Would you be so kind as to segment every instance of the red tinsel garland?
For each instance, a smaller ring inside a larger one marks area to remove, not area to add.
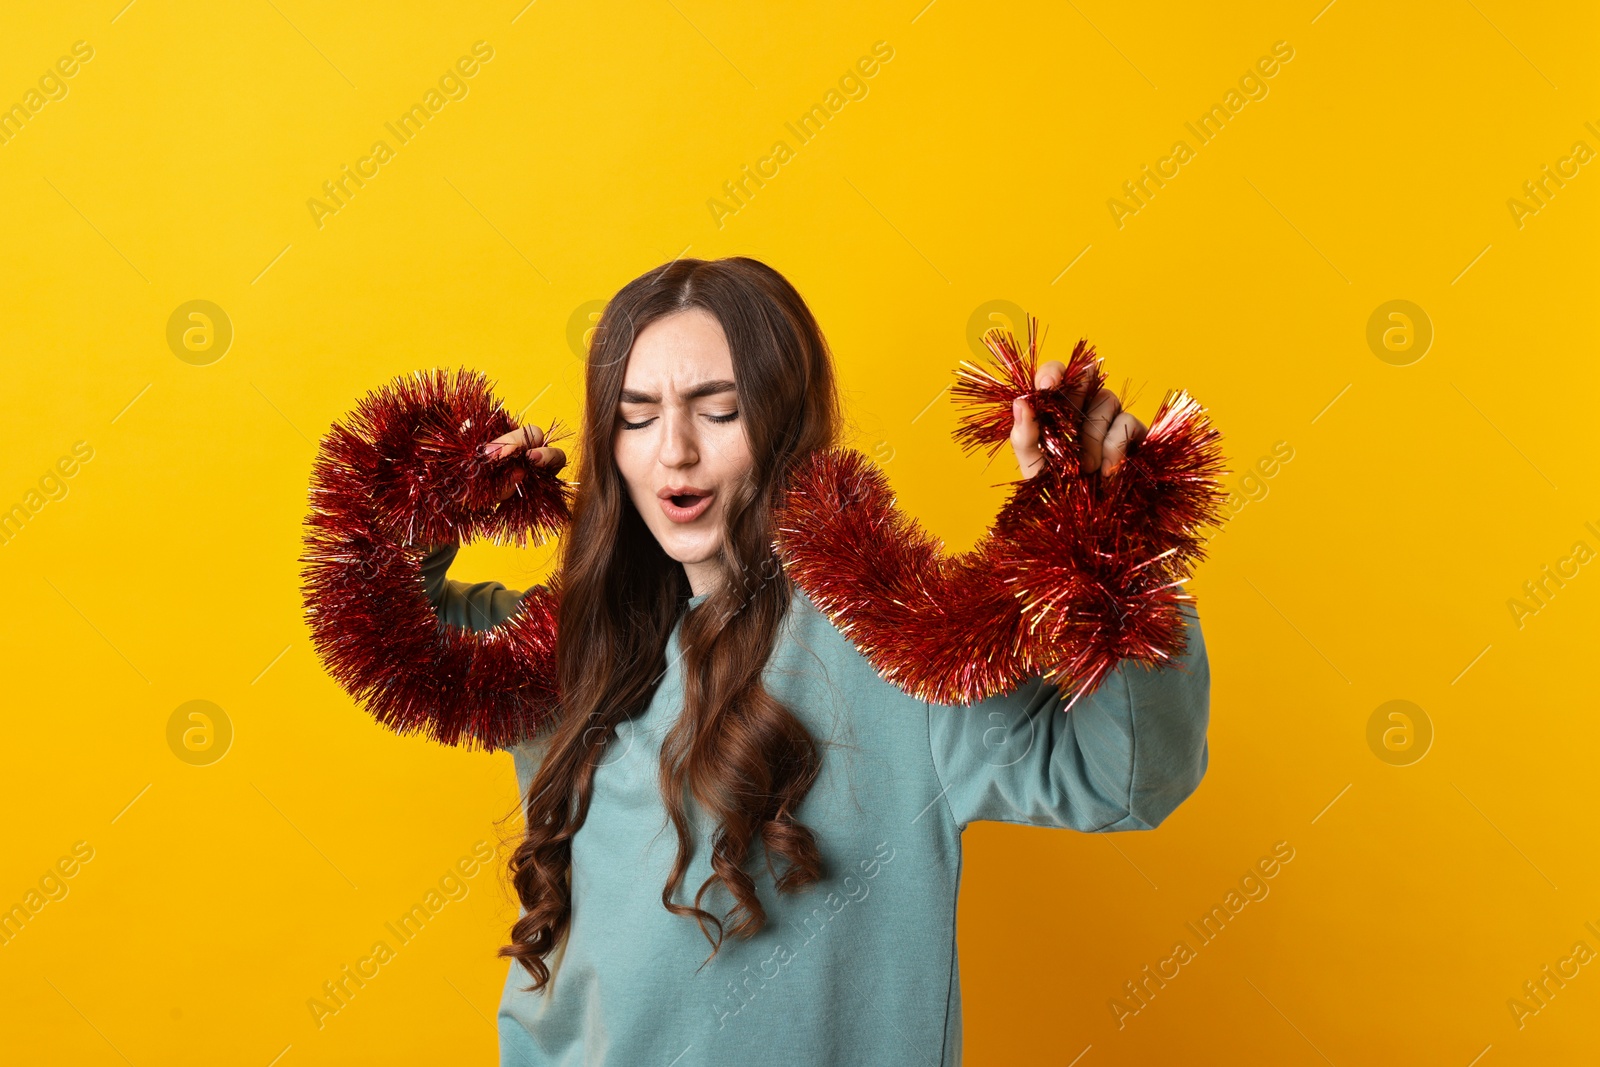
[[[968,703],[1011,688],[1028,673],[1030,641],[1019,602],[1003,582],[1004,550],[991,533],[969,552],[946,558],[940,543],[897,508],[885,474],[860,452],[837,447],[813,454],[796,469],[775,523],[775,548],[788,574],[885,679],[916,698],[945,703]]]
[[[963,362],[952,397],[971,407],[953,434],[964,449],[996,451],[1010,440],[1012,399],[1027,395],[1039,421],[1044,467],[1034,478],[1018,481],[990,529],[971,551],[946,558],[940,543],[899,511],[885,475],[860,453],[836,448],[813,454],[795,471],[775,522],[775,549],[791,577],[889,682],[921,700],[968,705],[1042,674],[1063,687],[1069,708],[1125,660],[1159,666],[1184,649],[1181,584],[1204,555],[1200,528],[1218,522],[1223,501],[1221,441],[1199,404],[1182,391],[1166,395],[1146,435],[1109,478],[1078,470],[1081,416],[1068,393],[1074,384],[1091,399],[1104,383],[1099,356],[1079,340],[1059,387],[1034,389],[1040,337],[1030,316],[1025,354],[1008,331],[991,330],[983,339],[997,362],[994,370]],[[572,486],[522,452],[494,461],[478,456],[478,445],[515,428],[481,373],[415,372],[367,395],[347,421],[324,434],[312,478],[302,590],[314,646],[332,676],[383,725],[453,745],[502,748],[543,730],[557,708],[555,653],[559,577],[525,594],[514,615],[486,632],[442,625],[424,593],[419,563],[431,546],[481,537],[521,544],[562,530],[569,521]],[[513,467],[524,470],[523,481],[504,503],[498,498]]]
[[[1068,693],[1067,708],[1096,688],[1123,659],[1160,666],[1186,647],[1180,605],[1193,598],[1177,589],[1204,555],[1201,527],[1219,522],[1223,498],[1221,441],[1197,402],[1183,392],[1167,394],[1146,434],[1109,478],[1079,470],[1081,416],[1068,393],[1074,385],[1092,399],[1104,383],[1101,361],[1085,340],[1077,343],[1060,386],[1035,389],[1039,339],[1036,319],[1029,317],[1026,354],[1009,331],[991,330],[983,337],[998,366],[993,371],[964,362],[952,397],[973,407],[953,434],[963,448],[996,450],[1010,440],[1012,400],[1027,395],[1039,423],[1044,466],[1033,478],[1019,481],[988,532],[970,552],[945,558],[938,543],[896,509],[886,478],[861,454],[839,448],[810,457],[797,471],[777,524],[776,550],[796,582],[853,642],[883,678],[922,700],[965,705],[1012,689],[1029,676],[1041,673]]]
[[[344,423],[335,423],[322,440],[312,476],[301,589],[314,646],[330,674],[381,723],[401,733],[419,732],[444,744],[502,748],[542,729],[556,705],[555,628],[558,582],[526,592],[514,616],[482,633],[442,624],[424,593],[419,563],[430,547],[482,537],[522,545],[563,529],[570,518],[570,485],[522,452],[494,461],[477,454],[478,445],[516,428],[481,373],[463,369],[453,378],[448,370],[415,372],[367,395]],[[508,500],[498,500],[512,469],[521,467],[525,476]]]

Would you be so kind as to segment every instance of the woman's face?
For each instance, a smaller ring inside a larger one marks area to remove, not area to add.
[[[737,400],[731,353],[719,321],[704,309],[692,308],[657,319],[638,334],[628,356],[614,434],[614,457],[634,505],[668,556],[683,564],[694,594],[709,592],[719,577],[715,559],[723,539],[725,498],[750,469],[753,460]]]

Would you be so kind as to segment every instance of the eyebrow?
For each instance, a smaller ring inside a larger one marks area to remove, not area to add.
[[[682,394],[684,399],[689,400],[736,391],[736,384],[732,380],[716,379],[702,382]],[[625,403],[652,404],[659,403],[661,399],[660,395],[623,388],[620,397],[620,402]]]

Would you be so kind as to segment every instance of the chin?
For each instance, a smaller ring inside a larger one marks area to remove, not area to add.
[[[689,533],[675,529],[666,531],[657,531],[657,539],[663,550],[670,558],[681,564],[697,564],[713,559],[720,549],[721,539],[715,531]]]
[[[680,545],[663,545],[664,549],[669,557],[681,564],[700,564],[714,559],[717,555],[721,543],[715,543],[709,546],[697,540],[690,544]]]

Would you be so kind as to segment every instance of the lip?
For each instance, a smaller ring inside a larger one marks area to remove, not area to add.
[[[667,486],[657,492],[664,514],[672,521],[680,524],[693,522],[708,510],[713,500],[713,490],[703,489],[693,486]],[[680,507],[674,504],[671,498],[680,495],[695,495],[701,498],[689,507]]]

